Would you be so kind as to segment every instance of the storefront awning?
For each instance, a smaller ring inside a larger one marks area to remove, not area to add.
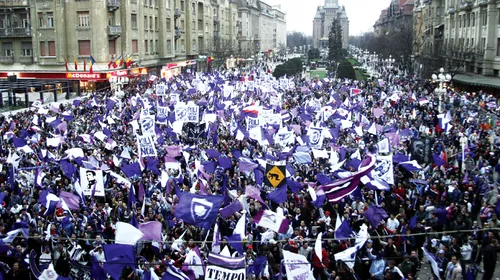
[[[453,80],[459,83],[461,83],[469,85],[479,86],[490,87],[500,89],[500,78],[496,77],[485,76],[474,74],[458,74],[453,77]]]

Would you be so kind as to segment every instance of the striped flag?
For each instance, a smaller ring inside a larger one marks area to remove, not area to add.
[[[353,173],[346,177],[338,180],[330,184],[324,186],[325,193],[330,202],[334,203],[338,202],[355,191],[358,186],[360,182],[362,177],[368,175],[375,167],[376,160],[374,156],[368,155],[361,163],[359,167],[358,172]]]
[[[170,263],[167,263],[167,268],[164,275],[163,274],[162,280],[173,280],[171,279],[180,280],[190,280],[190,278],[183,273],[180,269],[174,266],[172,262],[168,262]]]

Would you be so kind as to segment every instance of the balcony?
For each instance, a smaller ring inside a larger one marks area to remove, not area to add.
[[[470,1],[464,1],[462,2],[461,2],[460,6],[460,10],[463,11],[470,11],[472,9],[473,3]]]
[[[110,25],[109,27],[108,25],[108,36],[115,38],[120,37],[122,32],[122,27],[120,26],[114,26]]]
[[[181,10],[178,8],[177,7],[174,11],[174,18],[176,19],[180,17],[181,15]]]
[[[0,38],[5,37],[15,38],[16,37],[31,37],[31,28],[2,28],[4,29],[0,29]]]
[[[478,0],[476,1],[477,3],[480,7],[484,7],[488,5],[488,0]]]
[[[121,0],[107,0],[107,5],[108,11],[114,11],[118,9],[119,7],[120,9],[121,4]]]
[[[21,56],[20,59],[20,63],[25,65],[29,65],[33,64],[34,60],[33,61],[33,56]]]
[[[181,37],[184,32],[183,30],[182,30],[178,27],[175,28],[174,36],[175,40],[179,39]]]
[[[454,14],[456,11],[457,10],[453,7],[448,8],[448,12],[447,10],[448,14]]]
[[[0,56],[0,64],[14,64],[14,57],[12,56]]]
[[[25,8],[29,7],[29,1],[27,0],[0,0],[0,8]]]
[[[219,20],[218,16],[214,16],[213,18],[214,24],[219,24]]]

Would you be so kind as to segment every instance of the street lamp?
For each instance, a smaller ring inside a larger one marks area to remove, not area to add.
[[[393,66],[393,64],[395,61],[396,60],[392,58],[392,56],[391,54],[387,60],[386,58],[386,64],[387,69],[392,70]]]
[[[443,110],[442,105],[442,100],[447,91],[444,87],[444,83],[450,82],[452,78],[450,74],[444,74],[445,70],[441,67],[439,70],[440,74],[436,75],[436,74],[431,75],[433,82],[439,82],[439,88],[434,89],[436,94],[437,94],[439,99],[438,110],[439,113],[442,113]]]

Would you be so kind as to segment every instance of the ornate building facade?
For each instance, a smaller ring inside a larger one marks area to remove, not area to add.
[[[342,44],[343,48],[347,48],[348,44],[349,30],[349,21],[344,6],[339,6],[338,0],[325,0],[325,4],[322,6],[318,6],[313,22],[313,47],[321,49],[328,47],[328,37],[332,23],[335,19],[339,19],[342,30]]]

